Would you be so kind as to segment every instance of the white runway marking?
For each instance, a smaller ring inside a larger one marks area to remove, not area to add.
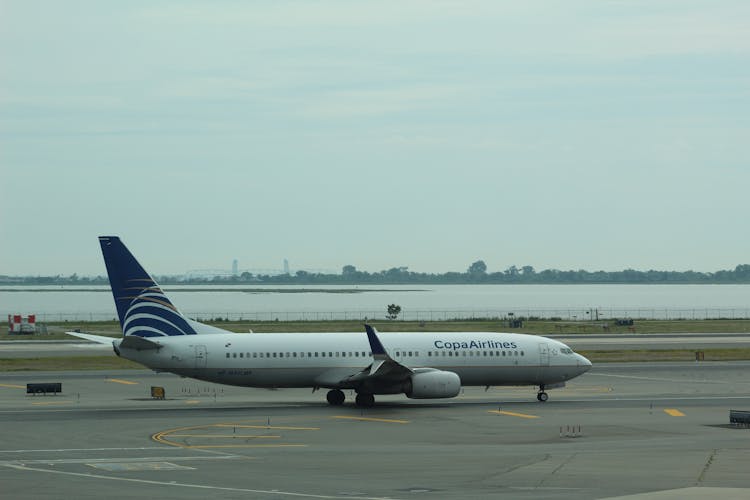
[[[72,476],[95,479],[101,479],[173,487],[190,488],[208,490],[226,491],[270,495],[310,498],[333,499],[376,500],[393,500],[392,497],[365,497],[322,495],[305,493],[289,492],[277,490],[264,490],[215,486],[198,484],[171,482],[166,482],[151,480],[110,476],[88,473],[80,473],[39,468],[32,467],[28,467],[18,464],[2,464],[5,466],[17,470],[39,472]]]
[[[199,456],[178,456],[162,457],[156,456],[152,457],[120,458],[93,458],[67,459],[38,459],[26,460],[0,461],[0,465],[8,466],[22,462],[25,464],[41,465],[66,464],[76,464],[83,463],[87,464],[96,463],[109,463],[113,462],[122,463],[133,463],[163,461],[195,461],[232,459],[243,458],[241,459],[249,458],[235,455],[230,455],[212,456],[203,455]]]
[[[673,379],[650,377],[623,375],[612,374],[592,373],[588,373],[587,376],[598,376],[641,380],[652,381],[666,382],[681,383],[698,383],[721,384],[727,384],[732,383],[727,381],[720,381],[693,379]]]
[[[15,453],[48,452],[52,452],[57,453],[62,452],[85,451],[122,451],[145,450],[169,450],[171,449],[160,446],[149,446],[151,447],[117,448],[77,448],[55,449],[38,449],[16,450],[0,450],[0,453]]]

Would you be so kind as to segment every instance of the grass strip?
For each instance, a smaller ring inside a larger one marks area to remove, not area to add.
[[[574,322],[541,320],[525,321],[522,328],[509,328],[506,321],[496,320],[471,320],[437,321],[432,322],[372,320],[367,322],[383,332],[397,332],[401,331],[420,332],[453,332],[458,331],[481,332],[505,332],[544,335],[595,334],[609,333],[614,334],[724,333],[750,333],[750,320],[735,319],[723,320],[636,320],[632,328],[614,325],[613,321],[601,320],[597,322]],[[204,322],[237,333],[247,333],[251,330],[256,333],[268,333],[287,332],[292,333],[315,332],[364,332],[363,321],[358,320],[302,321],[225,321],[213,319]],[[47,322],[48,335],[0,335],[0,339],[21,341],[36,340],[73,340],[63,332],[77,329],[83,332],[101,335],[121,336],[120,324],[115,321],[94,321],[90,322]]]
[[[679,361],[683,362],[688,361],[695,361],[696,349],[676,349],[672,350],[607,350],[575,351],[586,357],[594,363],[621,362],[634,362]],[[701,350],[704,354],[704,361],[727,361],[750,360],[750,348],[734,348],[730,349],[707,349]]]
[[[0,359],[0,371],[5,372],[36,371],[63,371],[123,369],[144,369],[143,365],[113,355],[111,356],[83,356],[61,357],[15,358],[8,358]]]

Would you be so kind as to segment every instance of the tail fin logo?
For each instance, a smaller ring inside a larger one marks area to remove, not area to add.
[[[135,296],[124,296],[119,298],[123,300],[130,300],[123,319],[123,332],[125,336],[133,335],[143,337],[151,337],[185,335],[192,335],[197,333],[169,300],[163,292],[151,279],[146,287],[133,287],[129,289],[139,291]]]
[[[166,296],[154,280],[144,269],[117,236],[101,236],[99,239],[119,319],[125,336],[155,337],[164,336],[191,335],[196,334],[188,319],[183,316]]]

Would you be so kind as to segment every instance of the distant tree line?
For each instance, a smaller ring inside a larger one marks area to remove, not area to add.
[[[218,276],[211,278],[186,280],[179,276],[157,276],[157,281],[162,284],[343,284],[349,285],[362,284],[670,284],[727,284],[750,283],[750,264],[737,265],[734,270],[722,270],[714,272],[637,270],[627,269],[620,271],[597,271],[548,269],[538,272],[530,265],[520,267],[512,266],[501,272],[488,273],[485,261],[479,260],[470,265],[466,272],[424,273],[409,271],[407,267],[396,267],[372,273],[358,270],[352,265],[343,266],[341,274],[329,274],[298,271],[293,274],[269,275],[255,275],[246,272],[236,276]],[[105,276],[81,277],[75,274],[66,277],[58,276],[16,277],[0,275],[0,285],[105,285],[109,283]]]

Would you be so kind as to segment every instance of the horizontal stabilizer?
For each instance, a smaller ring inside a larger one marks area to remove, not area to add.
[[[105,336],[89,334],[78,332],[64,332],[67,334],[73,336],[93,342],[101,344],[112,345],[113,341],[117,340],[117,338]]]
[[[120,342],[119,347],[121,348],[141,350],[158,349],[162,347],[160,343],[152,340],[148,338],[137,336],[127,336]]]

